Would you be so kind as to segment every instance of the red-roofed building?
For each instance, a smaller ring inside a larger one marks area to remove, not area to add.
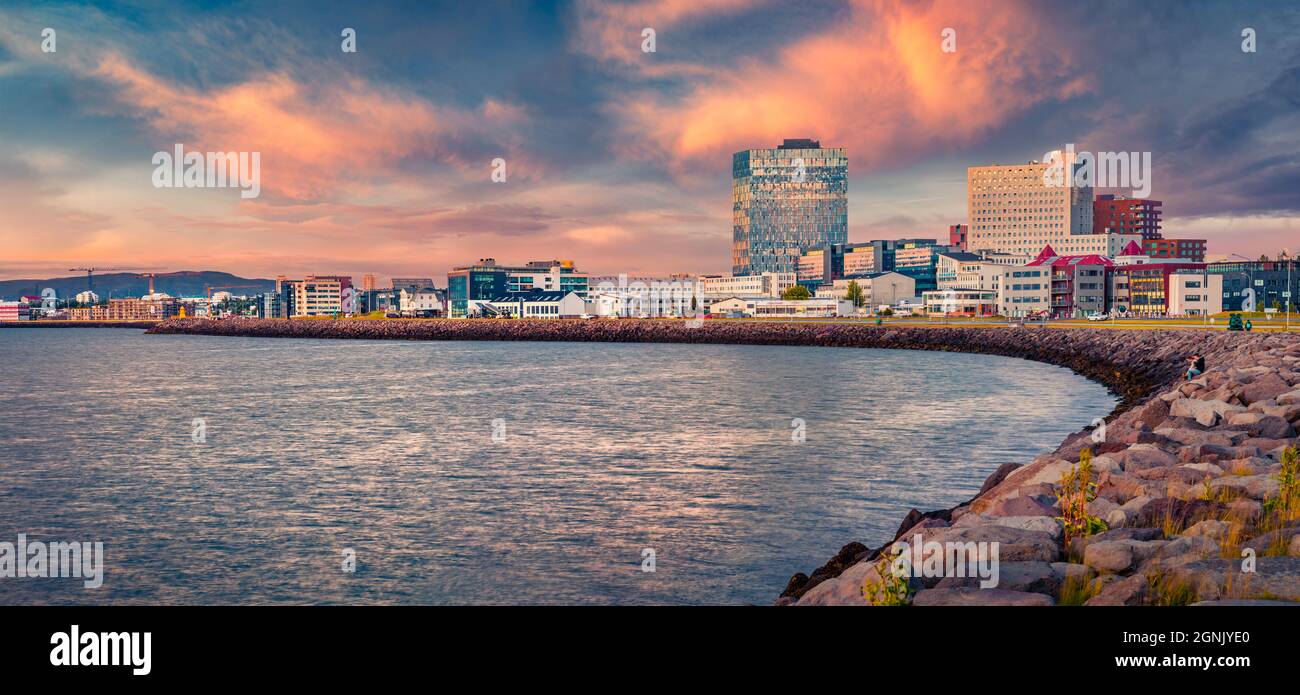
[[[1096,313],[1105,313],[1108,308],[1107,298],[1108,272],[1116,266],[1110,258],[1095,254],[1068,256],[1057,256],[1049,244],[1033,261],[1026,264],[1025,269],[1035,268],[1051,271],[1044,276],[1047,280],[1048,310],[1051,316],[1057,318],[1077,318]]]

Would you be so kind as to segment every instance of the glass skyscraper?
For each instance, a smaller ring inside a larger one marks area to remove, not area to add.
[[[778,148],[746,150],[733,154],[733,275],[752,275],[767,272],[796,273],[801,252],[805,249],[847,243],[847,156],[844,148],[822,148],[817,140],[787,139]]]

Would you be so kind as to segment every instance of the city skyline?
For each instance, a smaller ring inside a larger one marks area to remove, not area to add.
[[[644,2],[459,7],[314,9],[310,3],[288,3],[249,19],[242,3],[150,9],[129,1],[97,10],[52,3],[0,10],[0,241],[6,248],[0,279],[42,278],[84,265],[173,270],[220,269],[251,278],[319,273],[435,276],[484,256],[573,259],[592,274],[728,271],[732,241],[731,160],[734,153],[806,137],[847,151],[848,241],[944,236],[950,224],[967,224],[967,167],[1024,163],[1071,142],[1083,149],[1153,152],[1152,198],[1163,201],[1165,237],[1208,239],[1211,253],[1257,256],[1300,247],[1300,154],[1293,101],[1300,83],[1300,14],[1282,2],[1241,9],[1193,5],[1192,11],[1105,4],[1085,9],[1010,2],[983,9],[958,3],[812,2],[790,9],[768,1]],[[248,200],[237,190],[155,188],[153,154],[181,145],[187,150],[261,152],[261,196]],[[1241,51],[1243,27],[1259,30],[1258,52]],[[342,29],[356,28],[356,53],[340,51]],[[956,28],[955,52],[941,51],[941,31]],[[46,27],[59,32],[56,51],[41,48]],[[1159,37],[1159,52],[1121,39]],[[644,28],[654,29],[655,51],[646,53]],[[497,158],[504,161],[505,182],[492,181]]]

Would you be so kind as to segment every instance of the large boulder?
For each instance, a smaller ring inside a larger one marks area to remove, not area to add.
[[[1130,473],[1149,468],[1171,466],[1179,462],[1177,457],[1153,445],[1135,445],[1122,452],[1109,455],[1119,461],[1126,473]]]
[[[1284,418],[1272,415],[1265,415],[1249,425],[1248,431],[1252,438],[1273,439],[1286,439],[1296,436],[1296,429]]]
[[[1121,573],[1145,561],[1156,554],[1166,545],[1168,541],[1156,540],[1116,539],[1087,543],[1083,558],[1084,564],[1102,573]]]
[[[1230,599],[1267,599],[1293,601],[1300,601],[1300,557],[1256,556],[1253,572],[1242,572],[1242,560],[1238,558],[1226,559],[1212,558],[1167,569],[1166,576],[1190,588],[1200,601]]]
[[[951,522],[952,518],[951,510],[940,510],[923,513],[913,507],[905,516],[896,533],[893,540],[897,540],[919,524],[926,523],[927,526],[946,525]]]
[[[1003,463],[984,482],[977,496],[977,497],[992,489],[1005,480],[1010,473],[1023,466],[1023,464],[1015,463]]]
[[[1130,569],[1134,564],[1133,546],[1131,541],[1102,541],[1088,544],[1083,559],[1085,565],[1099,572],[1119,573]]]
[[[997,525],[971,526],[936,529],[924,538],[925,542],[933,541],[942,543],[951,542],[969,543],[976,542],[998,543],[999,562],[1035,561],[1053,562],[1059,559],[1060,551],[1058,543],[1049,533],[1039,530],[1028,530],[1011,526]],[[1039,519],[1043,517],[1031,517]]]
[[[1191,398],[1181,398],[1173,401],[1170,405],[1170,414],[1174,417],[1190,417],[1206,427],[1213,427],[1226,413],[1245,412],[1245,407],[1230,404],[1220,400],[1203,400]]]
[[[869,605],[863,595],[863,586],[867,580],[878,583],[882,580],[874,562],[862,561],[846,569],[836,577],[821,582],[807,591],[797,602],[797,606],[865,606]]]
[[[1058,595],[1061,583],[1061,576],[1050,563],[1035,561],[1029,562],[999,562],[997,585],[991,588]],[[935,588],[981,588],[981,577],[952,577],[944,577]]]
[[[1157,568],[1165,568],[1182,565],[1216,556],[1220,553],[1220,545],[1218,539],[1205,535],[1182,535],[1163,545],[1155,554],[1149,562],[1154,563]],[[1206,521],[1196,526],[1220,522]]]
[[[1292,386],[1271,370],[1269,372],[1253,379],[1247,384],[1238,389],[1237,396],[1242,402],[1248,405],[1255,402],[1272,400],[1292,390]]]
[[[1260,474],[1242,476],[1230,475],[1218,478],[1210,483],[1211,491],[1225,490],[1255,500],[1264,500],[1277,496],[1280,489],[1280,484],[1274,476]]]
[[[1106,585],[1094,596],[1085,602],[1085,606],[1108,606],[1141,605],[1146,601],[1149,590],[1149,582],[1143,574],[1136,574],[1113,582]]]
[[[1136,420],[1144,425],[1148,430],[1155,430],[1169,415],[1170,411],[1169,402],[1157,398],[1150,401],[1146,404],[1136,409]]]
[[[839,575],[848,568],[870,555],[870,549],[858,542],[851,542],[843,547],[833,558],[824,565],[815,570],[811,576],[799,581],[801,574],[793,576],[781,596],[788,596],[798,598],[825,581]]]
[[[1024,496],[1001,500],[986,509],[985,514],[991,516],[1002,516],[1006,517],[1017,516],[1046,516],[1053,517],[1059,514],[1057,510],[1040,498]]]
[[[1216,501],[1199,499],[1185,500],[1170,498],[1158,498],[1143,507],[1138,514],[1130,517],[1130,526],[1162,528],[1167,524],[1176,529],[1184,529],[1206,519],[1219,519],[1225,516],[1227,505]]]

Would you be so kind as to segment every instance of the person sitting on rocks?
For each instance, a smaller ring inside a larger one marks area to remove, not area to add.
[[[1190,381],[1204,372],[1205,368],[1205,362],[1204,357],[1198,354],[1194,354],[1189,359],[1189,367],[1186,374],[1186,379]]]

